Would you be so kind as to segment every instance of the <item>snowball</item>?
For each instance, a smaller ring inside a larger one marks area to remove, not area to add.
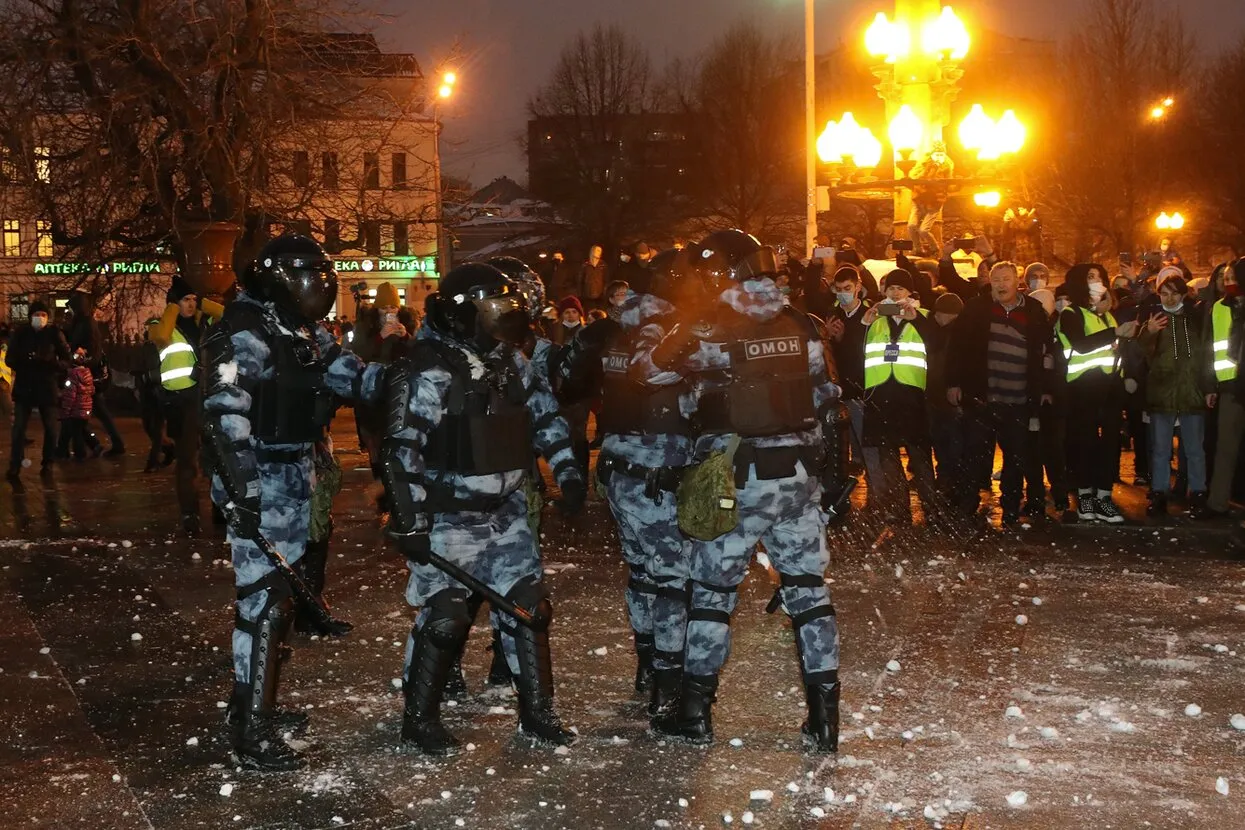
[[[722,819],[723,823],[727,824],[731,824],[734,820],[732,815],[729,811],[723,814]]]
[[[142,640],[143,638],[141,633],[136,632],[131,634],[131,641],[137,642]]]
[[[851,804],[856,802],[857,798],[855,794],[846,794],[843,800],[845,804]]]
[[[729,740],[729,744],[733,747],[738,748],[744,745],[743,739],[736,737]]]
[[[787,790],[792,793],[798,793],[800,789],[799,785],[794,782],[789,782],[786,787]]]
[[[1015,808],[1025,805],[1027,802],[1028,797],[1026,792],[1022,791],[1014,791],[1006,797],[1008,805]]]
[[[197,561],[201,560],[201,556],[198,552],[194,552],[191,557],[193,561]]]
[[[1111,724],[1110,728],[1112,731],[1129,734],[1136,731],[1135,725],[1127,721],[1118,721]]]
[[[48,647],[44,647],[40,649],[39,653],[42,655],[46,655],[50,654],[50,648]]]
[[[746,811],[741,814],[741,819],[742,823],[750,825],[754,822],[755,818],[754,814],[750,811]]]
[[[678,798],[678,806],[681,808],[687,808],[689,805],[689,801],[685,798]]]
[[[1005,717],[1013,719],[1024,719],[1025,715],[1020,707],[1015,705],[1010,705],[1005,712]]]
[[[1015,617],[1015,623],[1021,626],[1026,625],[1028,621],[1028,617],[1024,614],[1020,614]]]
[[[233,783],[226,783],[220,786],[219,795],[227,797],[231,795],[234,787]]]
[[[132,541],[127,539],[128,540],[122,540],[121,545],[122,547],[127,549],[132,547],[133,545]]]
[[[1230,791],[1229,781],[1224,777],[1218,777],[1215,786],[1216,792],[1227,797]]]
[[[1036,596],[1032,598],[1032,604],[1035,606],[1041,606],[1043,602],[1041,597]]]
[[[1235,713],[1230,718],[1230,723],[1233,728],[1241,731],[1245,731],[1245,714]]]
[[[444,800],[450,799],[452,795],[451,791],[445,790],[440,793],[440,797]]]
[[[1053,727],[1040,727],[1039,732],[1042,738],[1049,740],[1055,740],[1059,738],[1059,733],[1057,729]]]
[[[495,769],[491,767],[490,767],[486,769],[485,774],[489,776],[494,776],[496,773]]]
[[[394,689],[401,689],[403,685],[403,681],[401,677],[397,678],[391,678],[391,684]]]
[[[1201,707],[1195,703],[1189,703],[1184,710],[1184,714],[1189,717],[1198,717],[1202,712]]]
[[[901,664],[896,660],[890,660],[886,665],[887,670],[893,672],[899,672],[901,669]]]
[[[911,730],[906,730],[901,733],[901,737],[906,741],[910,741],[914,739],[915,735]]]
[[[607,647],[603,646],[593,649],[593,653],[597,656],[606,656],[608,652]]]
[[[565,746],[559,746],[554,749],[554,755],[564,756],[569,755],[570,751],[569,747]]]
[[[773,800],[774,794],[772,790],[764,789],[757,790],[752,790],[750,794],[750,801],[763,802],[769,803]],[[681,804],[680,806],[685,806]]]
[[[186,741],[186,745],[192,747],[197,746],[199,742],[197,737],[191,737]]]
[[[810,808],[810,814],[814,817],[819,819],[825,817],[826,811],[822,807],[818,806],[814,806]]]
[[[829,787],[825,787],[823,793],[824,791],[824,800],[827,802],[833,802],[835,795],[833,789]]]
[[[1209,597],[1205,596],[1199,596],[1195,598],[1195,603],[1203,605],[1209,603]]]
[[[112,779],[113,783],[120,783],[122,779],[120,775],[118,774],[113,774]]]

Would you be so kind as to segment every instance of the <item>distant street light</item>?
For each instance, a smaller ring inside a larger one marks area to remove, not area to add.
[[[1185,219],[1180,212],[1174,212],[1170,215],[1165,212],[1161,212],[1155,221],[1155,226],[1160,230],[1179,230],[1183,228],[1185,224]]]

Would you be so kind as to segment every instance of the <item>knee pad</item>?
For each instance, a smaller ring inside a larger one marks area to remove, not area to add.
[[[536,577],[525,577],[517,582],[506,595],[507,598],[532,612],[535,618],[533,628],[542,631],[548,628],[552,618],[552,604],[549,597],[548,589],[544,582]]]
[[[698,621],[715,622],[730,625],[732,613],[737,603],[737,586],[724,586],[693,580],[691,606],[688,615],[688,622]]]
[[[469,593],[463,589],[445,589],[434,595],[427,603],[428,614],[419,633],[438,646],[444,648],[455,648],[467,637],[471,624],[471,617],[467,604]]]
[[[294,604],[291,589],[285,578],[279,571],[273,570],[251,584],[238,588],[236,596],[239,602],[263,591],[267,591],[264,604],[258,612],[254,622],[248,621],[241,616],[240,610],[235,609],[235,627],[253,636],[257,634],[260,627],[267,622],[276,631],[282,631],[293,618]]]

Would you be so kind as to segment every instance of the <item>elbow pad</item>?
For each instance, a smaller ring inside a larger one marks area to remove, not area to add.
[[[219,477],[229,499],[234,505],[257,504],[260,498],[260,482],[253,450],[242,446],[243,442],[234,442],[224,431],[218,421],[208,420],[203,427],[203,440],[214,463],[214,473]]]

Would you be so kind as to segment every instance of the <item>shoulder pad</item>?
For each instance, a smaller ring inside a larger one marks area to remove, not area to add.
[[[412,375],[436,367],[452,369],[453,365],[452,359],[447,350],[440,346],[436,341],[425,339],[410,339],[402,356],[407,362],[408,368]]]
[[[822,339],[821,330],[824,330],[824,322],[818,320],[814,322],[813,316],[792,306],[785,306],[782,315],[797,325],[804,334],[810,339]],[[822,324],[819,329],[818,323]]]
[[[262,310],[253,304],[244,302],[232,302],[226,306],[221,318],[212,328],[226,330],[230,333],[235,333],[243,331],[253,331],[268,332],[271,328],[270,324]]]

